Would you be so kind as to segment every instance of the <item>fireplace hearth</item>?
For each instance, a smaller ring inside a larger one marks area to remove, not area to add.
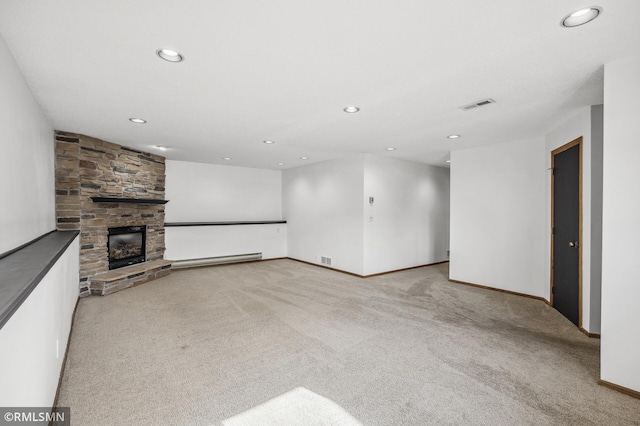
[[[110,270],[145,262],[146,260],[146,226],[132,226],[108,228],[108,250],[109,268]]]

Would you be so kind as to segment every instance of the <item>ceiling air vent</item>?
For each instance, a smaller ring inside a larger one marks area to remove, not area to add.
[[[480,107],[493,103],[497,102],[491,98],[487,98],[476,102],[471,104],[470,104],[460,107],[463,110],[467,111],[476,108]]]

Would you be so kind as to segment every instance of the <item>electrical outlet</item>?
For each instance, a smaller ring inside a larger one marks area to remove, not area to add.
[[[373,222],[374,221],[374,217],[373,216],[369,216],[369,222]]]

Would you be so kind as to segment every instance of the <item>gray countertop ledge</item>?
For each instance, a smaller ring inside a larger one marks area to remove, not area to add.
[[[16,250],[3,255],[0,259],[0,330],[27,298],[73,241],[80,231],[52,231]]]

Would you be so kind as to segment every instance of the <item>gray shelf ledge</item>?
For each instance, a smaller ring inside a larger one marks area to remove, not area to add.
[[[34,240],[30,243],[4,254],[0,261],[0,329],[8,321],[37,286],[78,235],[80,231],[52,231]]]
[[[178,227],[201,226],[220,226],[243,225],[251,225],[274,224],[281,224],[288,223],[284,220],[280,220],[278,221],[235,221],[213,222],[169,222],[165,223],[164,227]]]

